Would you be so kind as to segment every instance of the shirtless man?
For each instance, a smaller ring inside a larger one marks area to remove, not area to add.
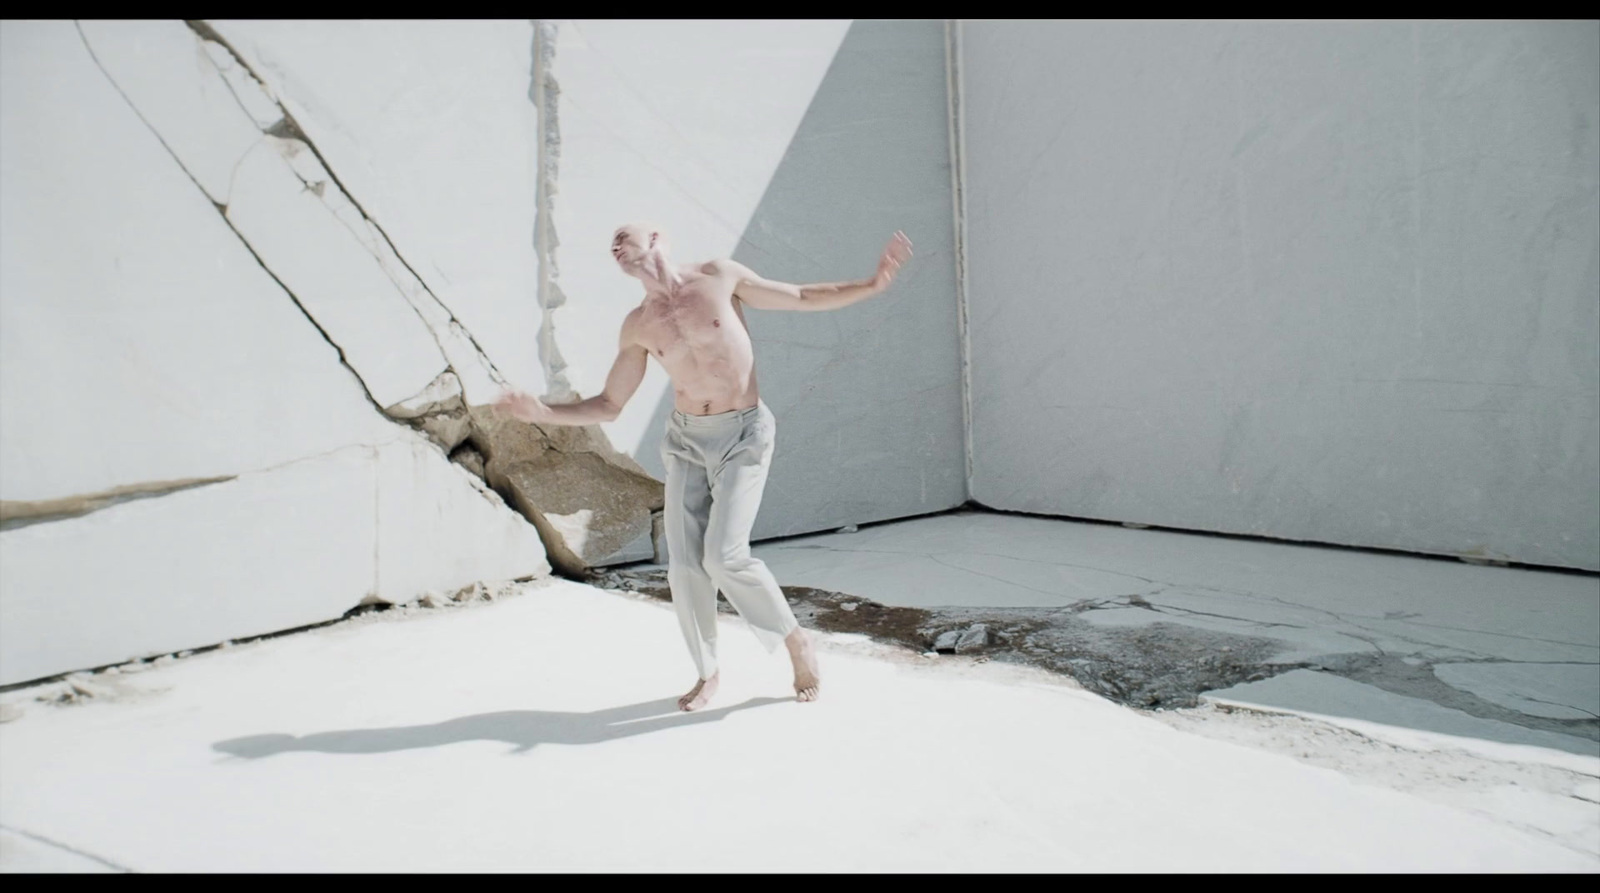
[[[667,240],[660,228],[631,223],[615,230],[610,251],[623,272],[643,282],[645,298],[623,321],[617,357],[600,394],[574,403],[547,405],[534,396],[508,391],[494,407],[524,421],[544,425],[580,425],[613,421],[640,383],[652,354],[672,379],[676,409],[668,423],[661,450],[666,471],[664,523],[669,555],[669,584],[675,611],[700,679],[677,703],[684,712],[700,709],[714,696],[719,679],[716,655],[716,594],[720,588],[770,653],[782,641],[791,658],[798,701],[815,701],[821,685],[814,651],[767,566],[751,555],[749,541],[774,447],[775,419],[759,396],[752,348],[742,305],[771,310],[821,311],[847,306],[885,291],[911,253],[911,242],[898,231],[887,245],[871,278],[842,283],[795,285],[767,280],[731,258],[682,267],[669,261]]]

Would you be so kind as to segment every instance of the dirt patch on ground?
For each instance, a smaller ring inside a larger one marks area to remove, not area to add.
[[[1079,616],[1087,608],[948,608],[926,609],[887,606],[849,594],[798,586],[782,586],[783,591],[802,626],[828,632],[866,634],[875,640],[925,652],[955,654],[1038,667],[1070,677],[1086,688],[1125,705],[1146,709],[1195,707],[1201,693],[1267,677],[1303,666],[1297,663],[1270,663],[1282,646],[1274,640],[1209,631],[1165,622],[1129,627],[1092,626]],[[584,581],[601,588],[630,591],[665,601],[671,600],[664,569],[593,571]],[[735,613],[731,606],[719,598],[719,611]]]

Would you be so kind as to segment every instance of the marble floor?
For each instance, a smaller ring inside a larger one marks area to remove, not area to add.
[[[1600,575],[1465,564],[1449,560],[984,512],[965,511],[759,544],[754,549],[784,585],[810,586],[904,607],[1076,607],[1087,622],[1108,626],[1162,623],[1269,638],[1282,644],[1276,661],[1298,667],[1263,680],[1208,693],[1209,699],[1600,756]]]

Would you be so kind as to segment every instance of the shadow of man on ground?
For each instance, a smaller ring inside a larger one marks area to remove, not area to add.
[[[238,758],[257,759],[287,752],[369,754],[441,746],[464,741],[495,740],[515,745],[510,753],[524,753],[540,744],[592,744],[681,726],[718,721],[738,710],[789,702],[794,698],[754,698],[734,705],[686,713],[678,710],[676,697],[583,713],[577,712],[523,710],[478,714],[427,725],[329,731],[300,736],[278,733],[255,735],[215,742],[212,749]]]

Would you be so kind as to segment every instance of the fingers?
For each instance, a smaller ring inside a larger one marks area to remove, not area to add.
[[[879,276],[885,284],[892,282],[902,264],[911,257],[911,242],[902,231],[897,231],[886,246],[879,264]]]
[[[886,257],[892,258],[898,263],[902,263],[912,257],[912,244],[908,237],[901,231],[897,231],[886,246],[884,253]]]
[[[548,419],[550,415],[549,407],[536,397],[513,389],[503,393],[491,406],[495,409],[521,421],[533,423]]]

